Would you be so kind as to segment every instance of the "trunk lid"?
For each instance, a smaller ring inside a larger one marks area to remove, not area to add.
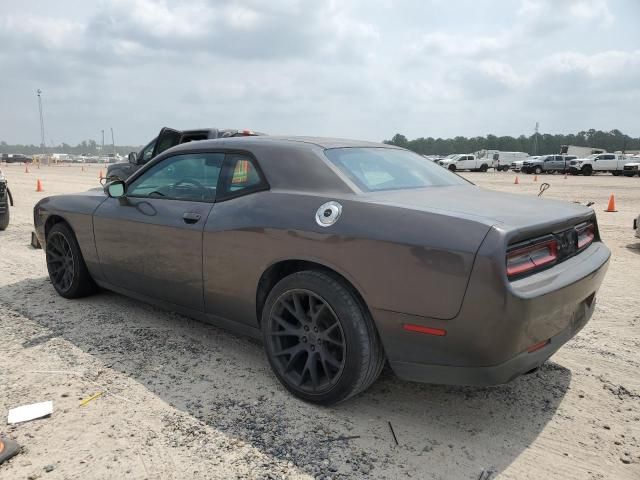
[[[540,197],[491,191],[472,185],[462,185],[460,186],[430,187],[426,188],[375,192],[363,194],[371,202],[468,218],[511,233],[514,241],[539,233],[548,233],[564,229],[593,218],[593,210],[580,204],[568,202],[546,199]]]

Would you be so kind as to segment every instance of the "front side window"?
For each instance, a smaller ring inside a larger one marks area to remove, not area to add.
[[[152,167],[129,185],[127,191],[127,195],[133,197],[156,198],[191,201],[215,202],[217,185],[225,155],[221,153],[192,153],[169,157]]]
[[[149,161],[152,157],[153,152],[157,139],[158,138],[154,138],[147,146],[145,146],[141,153],[140,158],[141,156],[141,162],[139,163],[145,163]]]
[[[365,148],[342,148],[328,149],[324,152],[327,157],[339,170],[364,191],[376,191],[398,189],[420,188],[434,186],[464,185],[469,183],[460,177],[412,152],[397,149],[373,147]]]

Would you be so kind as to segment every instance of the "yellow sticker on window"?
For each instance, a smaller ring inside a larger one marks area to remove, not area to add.
[[[231,182],[233,184],[239,184],[247,182],[248,179],[249,167],[250,162],[247,160],[240,160],[236,163]]]

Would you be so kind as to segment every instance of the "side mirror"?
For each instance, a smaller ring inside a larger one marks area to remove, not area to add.
[[[128,159],[129,163],[136,164],[137,164],[137,153],[135,152],[130,152],[128,155]]]
[[[109,183],[105,186],[105,190],[109,197],[114,198],[120,198],[124,196],[125,192],[125,183],[120,180],[116,180]]]

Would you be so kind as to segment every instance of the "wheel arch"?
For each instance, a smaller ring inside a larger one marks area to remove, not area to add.
[[[262,312],[268,296],[270,292],[280,280],[294,273],[307,270],[319,271],[327,274],[336,279],[346,287],[356,298],[360,302],[361,306],[374,323],[370,310],[360,290],[356,286],[354,281],[350,279],[348,275],[339,271],[335,267],[313,260],[298,258],[296,259],[285,259],[274,262],[263,272],[258,282],[256,289],[255,303],[256,307],[256,318],[259,326],[261,324],[262,316]]]
[[[54,225],[60,223],[65,223],[72,231],[74,231],[69,221],[62,216],[57,214],[49,215],[45,222],[44,231],[45,241],[48,236],[49,232]]]

